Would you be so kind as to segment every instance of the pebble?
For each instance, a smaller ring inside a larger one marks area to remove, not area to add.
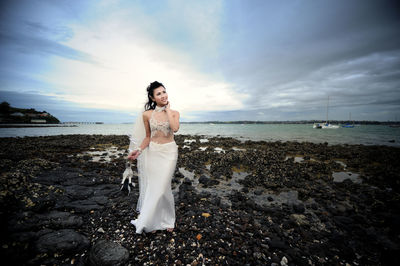
[[[281,266],[288,266],[288,259],[284,256],[281,261],[281,263],[280,261]]]

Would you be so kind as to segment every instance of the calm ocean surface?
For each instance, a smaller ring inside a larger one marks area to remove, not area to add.
[[[362,125],[351,128],[327,129],[313,129],[311,124],[228,124],[181,124],[178,134],[204,135],[206,136],[228,136],[244,140],[287,141],[306,141],[318,143],[327,142],[330,144],[356,144],[400,146],[400,128],[394,128],[383,125]],[[76,127],[12,128],[0,128],[0,137],[46,136],[51,135],[86,134],[100,134],[107,135],[111,134],[120,135],[129,135],[133,127],[133,124],[83,124]]]

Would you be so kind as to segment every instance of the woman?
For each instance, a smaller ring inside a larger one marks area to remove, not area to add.
[[[178,147],[174,140],[174,132],[177,132],[179,128],[179,112],[170,109],[170,104],[168,100],[168,95],[163,84],[156,81],[147,86],[148,101],[145,106],[145,111],[140,115],[135,125],[134,136],[137,144],[133,151],[129,154],[128,159],[133,161],[138,158],[139,194],[140,192],[137,209],[140,213],[138,219],[130,221],[136,228],[136,233],[148,232],[158,230],[167,230],[172,232],[175,224],[175,213],[174,200],[171,188],[171,181],[176,165],[178,154]],[[146,133],[141,141],[140,130]],[[131,142],[130,148],[136,143]]]

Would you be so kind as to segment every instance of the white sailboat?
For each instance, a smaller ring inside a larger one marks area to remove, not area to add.
[[[314,123],[313,126],[313,128],[321,129],[322,127],[323,126],[319,123]]]
[[[334,125],[330,124],[328,119],[329,105],[329,97],[328,95],[327,105],[326,120],[327,121],[323,124],[321,124],[321,128],[324,129],[338,129],[339,127],[338,125]]]
[[[351,111],[349,114],[349,122],[341,126],[344,128],[354,128],[354,121],[351,125],[350,121],[351,123]]]

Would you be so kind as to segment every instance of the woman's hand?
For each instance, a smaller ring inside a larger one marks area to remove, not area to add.
[[[165,107],[165,111],[167,111],[167,109],[170,110],[170,102],[168,101]]]
[[[171,129],[175,132],[177,132],[179,128],[179,112],[175,111],[172,111],[170,108],[170,103],[169,100],[165,106],[165,111],[167,114]]]
[[[131,152],[128,156],[128,160],[134,161],[140,154],[139,150],[135,150]]]

